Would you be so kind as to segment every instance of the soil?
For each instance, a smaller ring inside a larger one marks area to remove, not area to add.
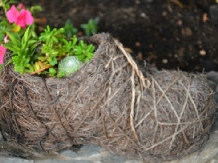
[[[80,24],[87,23],[89,19],[99,17],[100,19],[98,32],[108,32],[118,39],[127,47],[131,50],[133,55],[140,60],[141,59],[159,69],[178,69],[189,72],[200,72],[205,71],[218,70],[218,53],[217,48],[218,32],[218,20],[216,19],[218,16],[216,12],[218,9],[214,0],[157,0],[103,0],[51,0],[53,1],[45,0],[27,0],[21,0],[21,2],[27,6],[39,5],[43,8],[43,12],[37,13],[37,18],[46,18],[47,21],[39,25],[42,27],[49,25],[53,27],[63,27],[67,19],[70,19],[77,28],[82,32],[84,32],[80,28]],[[211,8],[216,10],[211,10]]]

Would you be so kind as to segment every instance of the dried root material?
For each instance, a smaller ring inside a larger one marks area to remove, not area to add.
[[[44,78],[36,76],[24,75],[21,76],[13,71],[12,67],[5,67],[1,76],[0,84],[1,94],[0,98],[1,102],[0,119],[3,134],[7,142],[16,144],[19,148],[29,152],[29,157],[39,157],[42,155],[48,155],[60,150],[69,148],[73,145],[82,144],[97,144],[112,152],[126,155],[129,157],[137,157],[150,162],[160,162],[164,160],[170,160],[179,158],[197,150],[206,142],[215,119],[215,113],[216,109],[213,97],[213,93],[210,89],[204,75],[199,75],[189,74],[178,71],[158,71],[144,77],[142,73],[130,55],[124,49],[121,43],[113,38],[108,34],[96,34],[87,40],[97,45],[97,49],[94,58],[77,72],[71,76],[63,79],[49,78]],[[35,152],[41,153],[36,156]]]

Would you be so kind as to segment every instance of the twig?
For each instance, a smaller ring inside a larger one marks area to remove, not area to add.
[[[134,122],[134,114],[135,104],[134,106],[135,102],[135,88],[134,75],[134,71],[132,70],[131,80],[132,92],[131,104],[130,119],[130,123],[132,131],[136,140],[139,141],[138,136],[135,129]]]

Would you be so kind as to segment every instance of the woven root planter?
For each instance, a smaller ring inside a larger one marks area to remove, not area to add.
[[[146,78],[142,73],[136,64],[120,43],[108,34],[102,33],[93,36],[85,41],[95,44],[97,48],[94,58],[83,66],[79,71],[68,77],[62,79],[50,78],[44,78],[36,76],[24,75],[20,75],[14,72],[12,66],[6,66],[1,74],[0,81],[1,96],[0,97],[1,103],[0,118],[2,133],[6,141],[4,147],[7,150],[13,153],[14,149],[19,149],[18,155],[28,158],[39,157],[53,154],[57,151],[70,148],[72,145],[85,144],[96,144],[112,152],[128,156],[128,157],[142,159],[149,162],[160,162],[166,160],[178,159],[201,148],[207,140],[210,133],[211,127],[215,120],[215,113],[216,109],[213,94],[207,83],[205,75],[201,75],[190,74],[178,71],[152,71],[146,67]]]

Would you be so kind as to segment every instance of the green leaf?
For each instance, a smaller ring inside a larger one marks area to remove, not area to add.
[[[35,71],[33,65],[30,65],[29,68],[28,72],[31,73]]]
[[[57,58],[53,58],[51,62],[49,63],[53,66],[57,64]]]
[[[65,29],[63,28],[56,29],[55,27],[54,35],[56,36],[60,34],[63,34],[65,31]]]
[[[75,46],[78,40],[76,36],[74,35],[72,39],[73,41],[73,46]]]
[[[85,30],[86,36],[91,36],[92,34],[96,34],[97,32],[98,26],[97,26],[99,21],[99,17],[98,17],[94,19],[90,19],[87,24],[81,24],[81,28],[83,28]]]
[[[50,64],[52,62],[52,58],[50,57],[48,57],[47,60]]]
[[[3,64],[0,64],[0,72],[2,72],[3,66]]]
[[[25,58],[24,58],[20,56],[14,56],[13,55],[12,60],[14,64],[14,70],[19,73],[22,74],[25,72],[25,68],[24,61]]]
[[[52,39],[52,42],[57,43],[58,43],[58,39],[55,37],[50,38]]]
[[[86,24],[81,24],[81,26],[80,24],[81,28],[85,29],[89,26]]]
[[[87,49],[85,50],[88,52],[93,52],[94,48],[94,46],[92,45],[88,45]]]
[[[49,75],[51,76],[55,76],[57,72],[54,68],[49,68]]]
[[[30,32],[29,34],[30,29],[30,25],[26,30],[22,38],[22,44],[28,43],[26,42],[28,41],[30,37]]]
[[[82,54],[82,50],[81,46],[77,46],[75,49],[75,53],[77,55],[75,56],[80,55]]]
[[[94,53],[89,52],[88,54],[87,52],[87,58],[90,59],[94,56]]]
[[[43,62],[47,60],[47,58],[43,56],[42,57],[38,57],[38,61],[39,60]]]
[[[27,42],[28,46],[33,46],[34,48],[38,46],[38,45],[41,43],[36,40],[30,40]]]
[[[77,57],[80,61],[84,61],[85,57],[84,55],[77,55]]]
[[[59,72],[57,76],[58,78],[62,78],[66,76],[65,75],[63,72]]]
[[[30,8],[30,12],[34,14],[36,10],[37,11],[42,11],[42,7],[38,5],[35,5]]]
[[[64,27],[65,31],[65,35],[69,38],[75,34],[77,34],[78,31],[77,28],[74,27],[72,22],[68,19],[66,22]]]
[[[5,36],[3,33],[0,33],[0,41],[3,41]]]
[[[4,47],[13,52],[13,53],[17,51],[17,52],[20,51],[20,48],[15,45],[11,44],[8,44],[8,43],[4,45]]]
[[[83,40],[81,40],[80,43],[81,48],[85,48],[85,45]]]
[[[20,43],[19,39],[15,37],[16,36],[10,33],[8,31],[7,34],[11,43],[12,43],[16,46],[19,46],[20,44]]]

